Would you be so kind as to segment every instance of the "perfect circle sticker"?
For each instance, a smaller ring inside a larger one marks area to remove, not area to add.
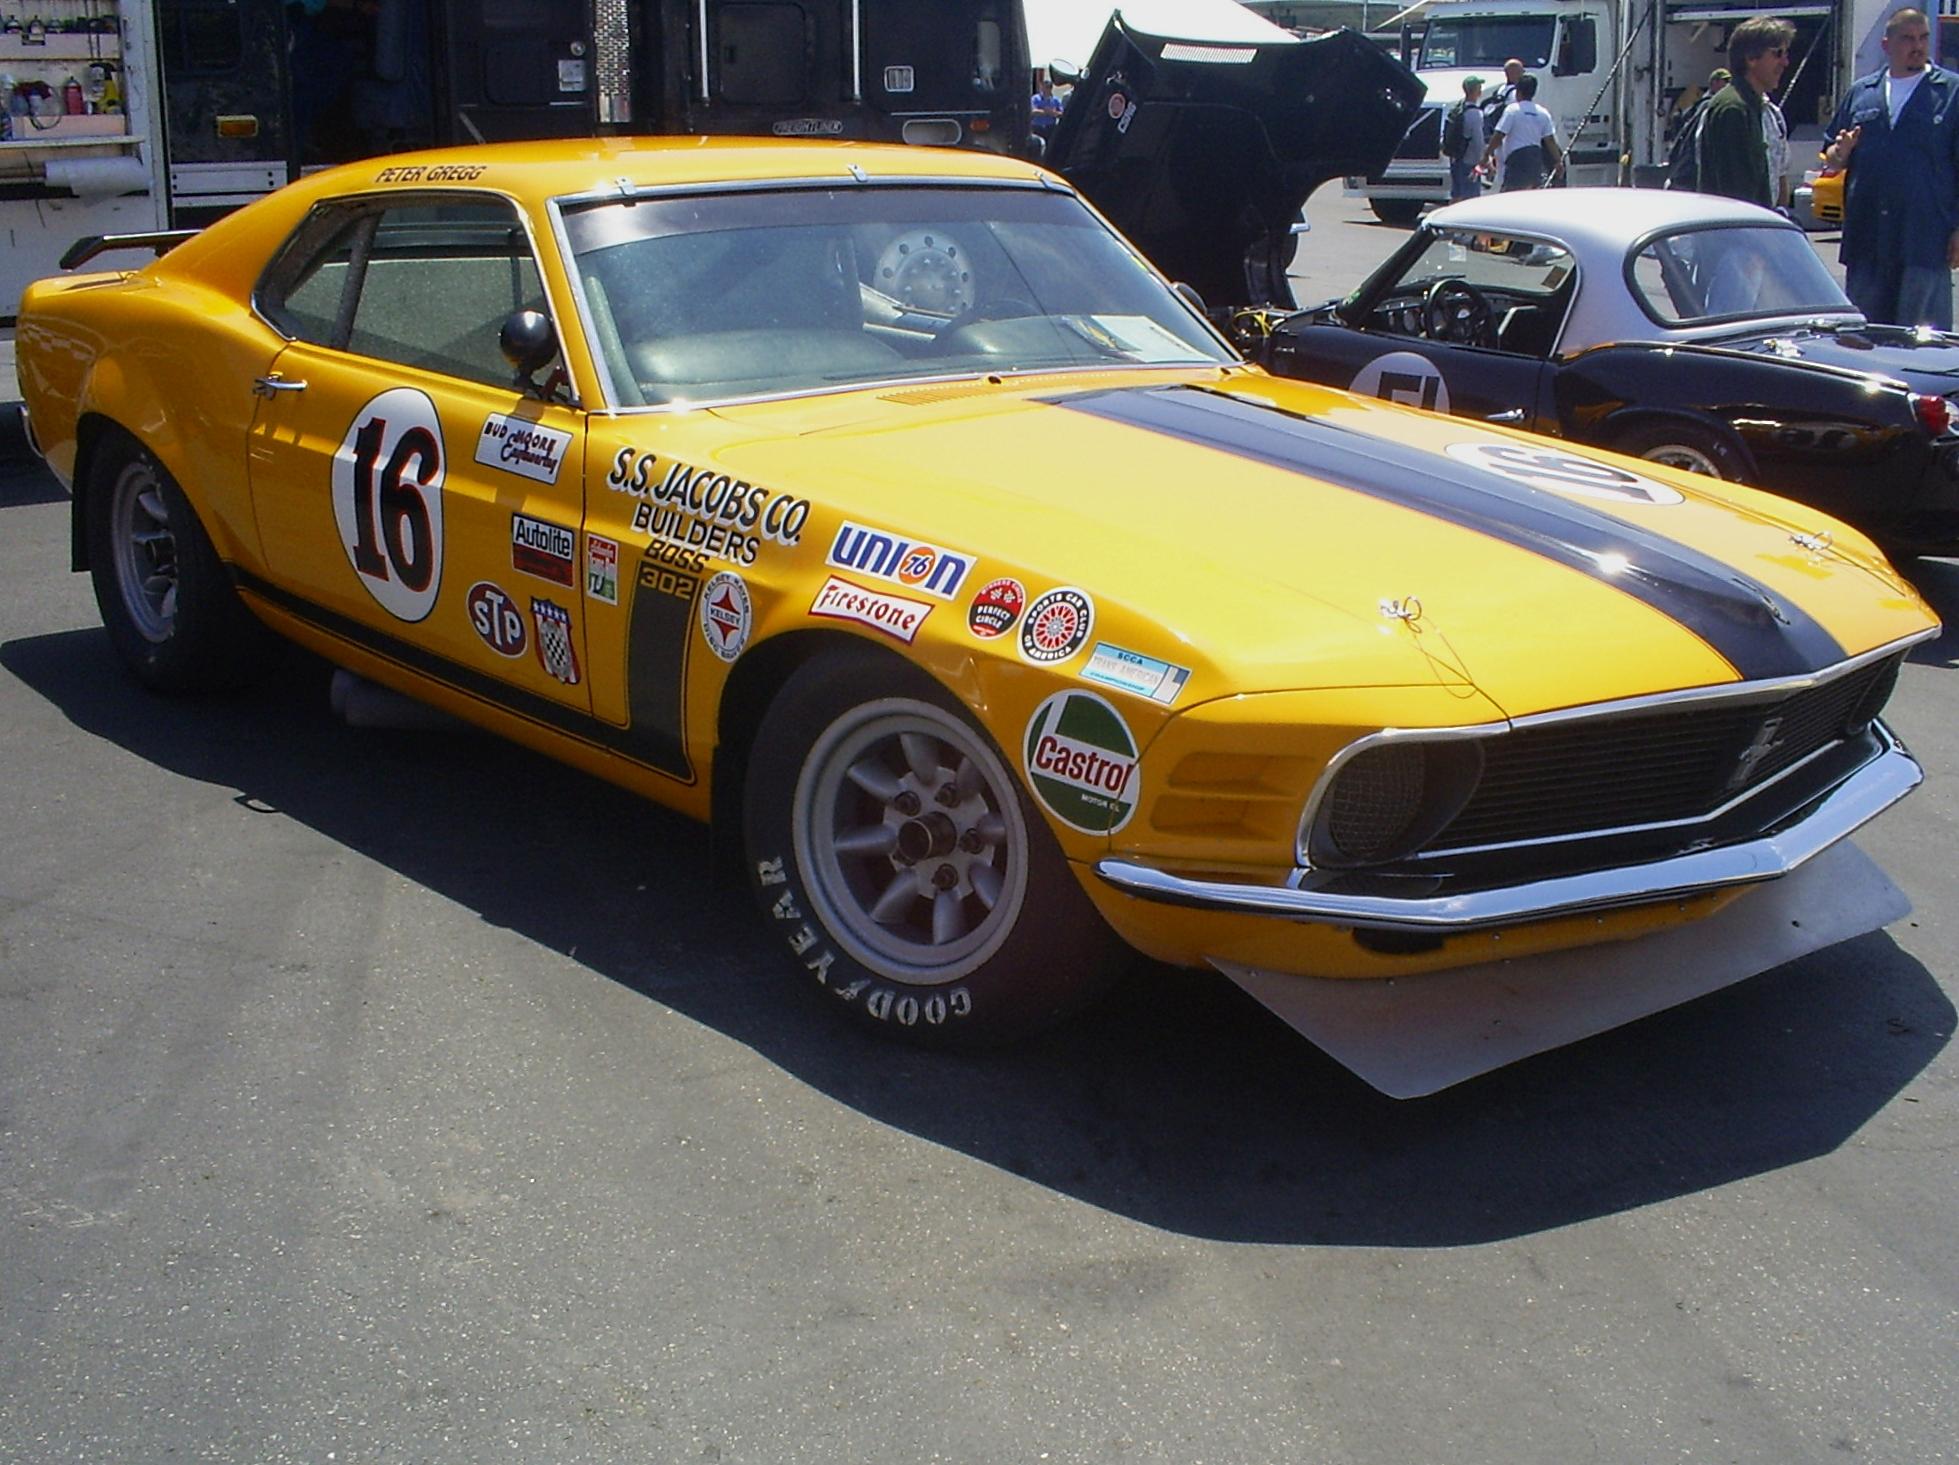
[[[1031,788],[1044,806],[1070,828],[1093,834],[1113,833],[1126,825],[1136,806],[1138,748],[1119,711],[1100,695],[1070,688],[1046,698],[1031,717],[1025,737],[1025,765]]]

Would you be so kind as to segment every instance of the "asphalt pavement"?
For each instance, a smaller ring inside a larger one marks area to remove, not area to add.
[[[1959,989],[1959,631],[1919,648],[1905,669],[1892,719],[1928,768],[1928,784],[1859,839],[1915,902],[1911,918],[1677,1010],[1415,1102],[1382,1099],[1218,978],[1140,966],[1111,1002],[1035,1046],[991,1057],[924,1057],[843,1027],[790,975],[740,890],[717,882],[701,829],[491,738],[350,730],[327,716],[325,669],[297,653],[252,693],[175,701],[142,694],[113,662],[84,577],[68,573],[66,497],[42,469],[0,462],[0,1379],[1,1462],[1173,1462],[1940,1461],[1954,1459],[1959,1322],[1953,993]],[[1339,294],[1403,234],[1316,203],[1301,298]],[[1959,563],[1919,562],[1910,571],[1948,620],[1959,615]]]

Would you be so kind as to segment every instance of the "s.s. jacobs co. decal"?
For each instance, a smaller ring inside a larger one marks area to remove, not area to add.
[[[1136,806],[1138,748],[1118,709],[1096,693],[1066,689],[1043,700],[1030,720],[1025,737],[1025,764],[1031,787],[1044,806],[1069,827],[1090,834],[1113,833],[1126,825]]]
[[[439,592],[444,549],[443,488],[447,463],[438,413],[430,396],[414,388],[396,387],[374,396],[357,412],[334,457],[331,472],[331,503],[342,544],[363,587],[386,612],[403,621],[418,622],[430,615]]]
[[[1609,502],[1666,505],[1681,504],[1685,498],[1679,491],[1644,476],[1591,459],[1555,449],[1537,448],[1515,443],[1487,441],[1449,444],[1446,453],[1459,461],[1534,488]]]
[[[1021,652],[1026,659],[1037,664],[1055,664],[1069,659],[1080,651],[1089,638],[1094,620],[1093,602],[1085,592],[1072,587],[1059,587],[1045,592],[1035,600],[1026,612],[1020,635]]]
[[[496,653],[507,658],[520,658],[528,645],[528,634],[519,603],[503,588],[490,581],[480,581],[470,587],[465,601],[471,625],[481,639]]]
[[[1026,599],[1025,587],[1018,581],[1010,578],[997,578],[976,592],[968,608],[968,628],[972,635],[981,640],[997,639],[1011,631],[1021,615]]]
[[[572,441],[571,433],[502,414],[490,414],[477,438],[474,456],[475,462],[548,484],[555,484]]]
[[[1120,690],[1167,705],[1173,704],[1191,675],[1187,668],[1107,643],[1098,643],[1079,673],[1082,679]]]
[[[708,581],[700,597],[699,616],[701,632],[709,647],[718,658],[727,662],[733,662],[747,645],[753,623],[752,606],[747,586],[739,575],[729,570],[714,574]]]
[[[1439,368],[1431,361],[1414,352],[1392,352],[1376,358],[1364,365],[1350,383],[1350,391],[1391,402],[1447,413],[1451,410],[1448,388]]]

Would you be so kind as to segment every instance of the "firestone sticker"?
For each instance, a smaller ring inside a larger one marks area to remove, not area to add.
[[[1446,448],[1448,455],[1472,466],[1534,488],[1610,502],[1671,506],[1685,501],[1681,492],[1644,476],[1588,458],[1555,449],[1537,448],[1518,443],[1486,442],[1453,443]]]
[[[477,441],[474,457],[477,463],[507,471],[542,483],[555,484],[572,441],[572,434],[503,414],[492,414],[486,420]]]
[[[1024,586],[1015,579],[1001,578],[990,582],[976,593],[968,608],[968,626],[972,635],[983,640],[997,639],[1011,631],[1021,615],[1026,599]]]
[[[856,622],[910,645],[934,608],[933,604],[862,586],[833,575],[828,578],[815,597],[808,612],[811,616]]]
[[[1084,591],[1071,587],[1061,587],[1044,592],[1028,609],[1021,630],[1020,643],[1023,657],[1037,664],[1055,664],[1073,657],[1086,643],[1093,628],[1094,612],[1092,600]]]
[[[1186,668],[1106,643],[1098,643],[1079,674],[1082,679],[1111,687],[1167,705],[1173,704],[1191,675]]]
[[[731,571],[722,571],[710,577],[700,598],[699,620],[702,633],[714,655],[727,662],[733,662],[747,645],[752,627],[752,605],[747,587],[740,576]]]
[[[1128,821],[1136,807],[1138,748],[1119,711],[1099,694],[1077,690],[1064,690],[1046,698],[1030,719],[1025,738],[1025,763],[1030,785],[1042,804],[1066,825],[1087,834],[1118,832]]]
[[[588,534],[586,540],[586,592],[591,599],[611,605],[618,605],[619,544],[608,538]]]

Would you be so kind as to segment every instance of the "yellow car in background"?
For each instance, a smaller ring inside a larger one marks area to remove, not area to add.
[[[23,302],[17,350],[33,440],[74,494],[76,567],[91,570],[109,637],[139,679],[171,692],[248,678],[270,628],[350,670],[738,834],[761,915],[797,971],[863,1022],[922,1041],[996,1040],[1045,1024],[1103,990],[1126,946],[1169,962],[1286,977],[1385,978],[1665,931],[1810,860],[1910,790],[1920,770],[1878,717],[1908,646],[1937,628],[1925,606],[1857,532],[1760,492],[1271,376],[1251,366],[1060,178],[1011,158],[868,145],[679,139],[540,142],[379,159],[312,176],[180,243],[141,269],[43,280]]]

